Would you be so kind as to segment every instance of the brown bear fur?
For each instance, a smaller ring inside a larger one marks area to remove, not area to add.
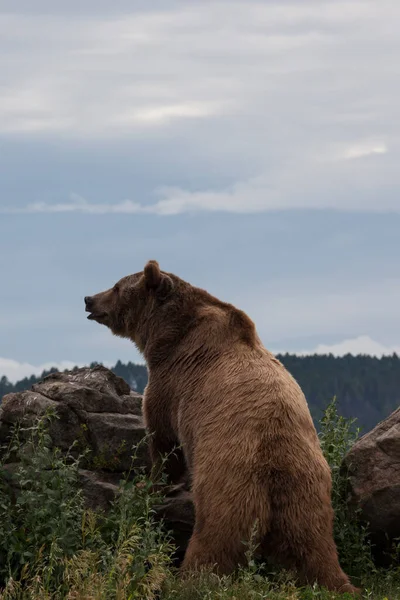
[[[296,570],[302,583],[316,583],[336,591],[356,592],[345,573],[340,568],[332,531],[333,515],[331,504],[331,472],[322,452],[305,398],[298,384],[285,368],[263,345],[250,318],[242,311],[193,286],[172,274],[160,271],[157,261],[150,261],[141,272],[124,278],[109,290],[85,299],[89,318],[109,327],[114,334],[131,339],[143,354],[148,364],[149,378],[144,397],[144,418],[152,436],[150,448],[154,464],[159,464],[160,456],[169,453],[179,444],[183,449],[184,461],[177,458],[168,462],[168,474],[172,482],[180,480],[187,466],[190,472],[196,517],[194,530],[183,563],[183,570],[215,566],[219,573],[229,573],[244,560],[246,545],[257,523],[258,541],[264,555],[272,557],[286,567]]]

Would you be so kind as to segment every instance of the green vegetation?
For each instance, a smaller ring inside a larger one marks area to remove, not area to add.
[[[317,427],[321,418],[326,399],[334,395],[339,399],[338,408],[341,415],[347,418],[356,417],[359,426],[363,432],[370,430],[400,405],[400,358],[396,355],[380,358],[380,359],[368,356],[354,356],[336,357],[329,355],[299,356],[286,354],[277,356],[297,380],[305,393],[312,414]],[[113,369],[114,373],[123,378],[132,388],[142,393],[147,382],[147,371],[145,366],[131,363],[123,364],[119,360]],[[33,376],[12,384],[4,376],[0,380],[0,400],[7,393],[28,389],[48,373],[44,373],[38,378]]]
[[[57,416],[49,414],[30,429],[17,428],[8,447],[3,450],[0,485],[0,600],[123,600],[127,599],[170,600],[287,600],[345,598],[315,587],[297,589],[292,574],[280,571],[272,573],[266,565],[259,565],[253,560],[254,548],[248,547],[248,565],[230,577],[220,578],[208,573],[181,580],[171,562],[173,548],[166,533],[155,519],[154,508],[161,498],[150,491],[150,483],[140,471],[130,482],[128,477],[121,482],[121,492],[107,515],[86,510],[78,482],[78,469],[83,456],[76,457],[74,451],[64,455],[52,446],[48,433],[48,420]],[[339,416],[335,399],[325,410],[320,426],[321,445],[333,472],[333,502],[336,516],[335,533],[341,562],[356,583],[363,588],[365,598],[384,600],[400,600],[400,567],[389,570],[378,570],[373,566],[367,533],[347,511],[343,495],[346,479],[340,468],[343,457],[356,437],[351,422]],[[18,466],[6,470],[3,465],[11,463]]]

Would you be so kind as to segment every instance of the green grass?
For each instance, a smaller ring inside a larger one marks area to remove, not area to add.
[[[120,493],[107,514],[95,513],[85,509],[83,497],[78,484],[78,472],[83,456],[76,457],[76,448],[65,456],[57,449],[52,447],[48,431],[48,419],[57,418],[54,414],[41,419],[31,429],[17,428],[7,449],[3,451],[0,479],[0,600],[123,600],[127,599],[198,600],[214,599],[227,600],[297,599],[303,600],[336,598],[334,594],[316,587],[298,588],[292,575],[283,571],[271,573],[265,565],[256,565],[249,547],[247,566],[232,576],[220,578],[208,573],[181,579],[172,565],[173,548],[167,535],[155,518],[154,509],[161,496],[150,492],[150,483],[142,472],[137,473],[132,481],[122,480]],[[400,600],[400,567],[385,571],[374,568],[367,532],[347,510],[345,502],[346,475],[340,468],[343,457],[356,438],[351,422],[339,417],[334,399],[326,409],[321,424],[321,445],[332,470],[333,484],[332,499],[335,511],[335,536],[342,565],[356,583],[362,587],[365,598]],[[4,470],[4,463],[15,462],[12,472]]]

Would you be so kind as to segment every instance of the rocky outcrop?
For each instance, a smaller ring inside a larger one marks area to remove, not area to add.
[[[344,466],[348,473],[350,494],[349,498],[350,506],[360,507],[362,519],[369,524],[372,541],[374,545],[376,558],[382,565],[390,559],[384,555],[390,548],[392,541],[400,537],[400,407],[386,419],[377,425],[373,430],[362,437],[356,442],[345,458]]]
[[[49,410],[55,414],[55,418],[51,419],[49,431],[54,446],[76,455],[89,450],[86,462],[78,474],[88,507],[105,510],[118,492],[120,480],[130,471],[132,476],[139,467],[149,472],[150,464],[145,438],[146,434],[141,411],[142,397],[131,390],[124,380],[116,376],[109,370],[101,366],[92,368],[84,368],[68,372],[51,374],[30,390],[4,396],[0,411],[0,445],[8,439],[12,426],[19,422],[24,427],[28,427]],[[190,493],[181,485],[171,490],[163,503],[158,507],[157,512],[173,535],[178,551],[178,557],[182,557],[193,528],[194,514]],[[6,470],[11,471],[16,465],[6,465]]]
[[[25,426],[31,425],[37,417],[51,410],[57,417],[51,420],[50,433],[54,445],[67,452],[75,442],[75,453],[90,449],[95,465],[107,471],[124,472],[132,466],[132,448],[140,443],[146,435],[141,413],[141,396],[132,391],[126,383],[106,368],[100,366],[92,369],[84,368],[69,372],[51,374],[38,384],[34,385],[31,390],[4,396],[0,411],[0,441],[7,437],[11,426],[18,422]],[[146,447],[143,443],[137,458],[137,464],[149,465]]]

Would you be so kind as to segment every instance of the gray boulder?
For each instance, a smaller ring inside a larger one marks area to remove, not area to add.
[[[371,431],[357,441],[346,456],[344,462],[344,467],[347,471],[349,476],[349,502],[351,506],[360,508],[362,519],[368,523],[374,548],[374,552],[377,562],[384,564],[390,560],[386,554],[390,549],[392,541],[400,537],[400,407],[386,419],[380,423]]]

